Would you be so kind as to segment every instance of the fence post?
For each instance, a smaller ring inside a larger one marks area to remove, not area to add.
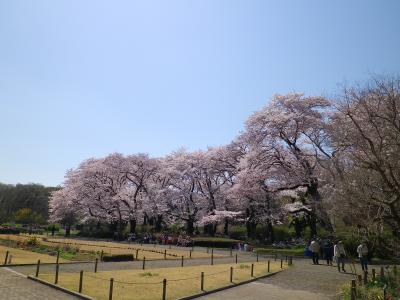
[[[113,285],[114,279],[112,278],[110,279],[109,294],[109,300],[112,300],[113,296]]]
[[[82,293],[83,277],[83,270],[80,271],[79,287],[79,293]]]
[[[57,254],[56,264],[60,263],[59,262],[60,250],[59,251],[58,249]]]
[[[235,258],[235,262],[237,265],[238,261],[238,256],[236,252]]]
[[[95,261],[94,272],[97,273],[98,265],[98,258],[96,258]]]
[[[181,261],[181,267],[185,266],[184,265],[184,257],[182,254]]]
[[[211,251],[211,265],[213,265],[213,259],[214,261],[213,252],[213,248]]]
[[[58,284],[58,280],[59,270],[59,264],[56,264],[56,268],[55,279],[55,284]]]
[[[230,267],[230,282],[233,283],[233,267]]]
[[[351,282],[351,300],[356,300],[356,282],[357,281],[353,280]]]
[[[364,271],[364,275],[363,280],[364,285],[366,285],[368,282],[368,275],[367,271]]]
[[[382,266],[380,269],[380,277],[383,278],[384,276],[384,269]]]
[[[101,250],[100,261],[103,261],[103,254],[104,254],[103,250]]]
[[[165,248],[164,253],[164,260],[166,260],[167,250]]]
[[[167,280],[165,279],[163,279],[163,289],[162,296],[162,300],[166,300],[166,292]]]
[[[267,272],[270,273],[270,260],[268,260]]]
[[[280,263],[280,267],[282,270],[283,266],[283,260],[281,258]]]
[[[194,250],[190,250],[189,257],[191,260],[192,256],[192,251]]]
[[[10,251],[6,251],[5,260],[4,261],[4,265],[6,265],[8,260],[9,252]]]
[[[289,259],[288,265],[292,265],[293,264],[292,260],[292,256],[290,256]]]
[[[288,262],[288,256],[286,254],[285,258],[285,262]]]
[[[142,269],[145,270],[145,266],[146,258],[144,257],[143,256]]]
[[[252,262],[251,267],[251,277],[254,277],[254,265]]]
[[[136,249],[136,260],[138,260],[138,257],[139,249]]]
[[[260,253],[256,252],[256,261],[259,262],[259,254]]]
[[[372,269],[372,280],[375,281],[376,277],[376,273],[375,269]]]
[[[201,291],[204,291],[204,272],[201,272],[201,282],[200,287],[201,285]]]
[[[40,258],[37,263],[36,272],[35,277],[38,277],[39,276],[40,262]]]
[[[358,283],[360,287],[362,284],[362,275],[358,275],[357,278],[358,276]]]

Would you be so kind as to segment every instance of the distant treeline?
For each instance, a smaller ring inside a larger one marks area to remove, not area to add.
[[[45,223],[48,218],[48,205],[50,193],[58,189],[54,187],[48,187],[38,184],[21,184],[13,185],[0,183],[0,223],[12,222],[25,223]]]

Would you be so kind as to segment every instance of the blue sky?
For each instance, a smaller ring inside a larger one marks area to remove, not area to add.
[[[183,146],[192,151],[230,142],[243,128],[243,123],[252,112],[261,108],[273,94],[300,91],[310,94],[334,95],[343,82],[363,82],[372,74],[400,74],[400,1],[277,1],[188,0],[178,1],[38,1],[13,1],[0,1],[0,183],[35,182],[53,186],[62,183],[65,171],[78,165],[80,161],[90,157],[100,157],[112,152],[132,153],[146,152],[153,156],[162,156]]]

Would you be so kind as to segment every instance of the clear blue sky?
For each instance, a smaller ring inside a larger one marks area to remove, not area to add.
[[[228,143],[243,129],[243,123],[249,114],[263,106],[274,93],[301,91],[311,94],[333,95],[344,82],[363,81],[372,74],[393,73],[398,74],[400,70],[400,1],[347,1],[234,1],[230,0],[168,1],[66,1],[7,1],[0,1],[0,183],[34,182],[49,185],[61,184],[66,169],[75,167],[85,158],[102,156],[115,151],[125,153],[146,152],[153,156],[164,155],[183,146],[192,150]]]

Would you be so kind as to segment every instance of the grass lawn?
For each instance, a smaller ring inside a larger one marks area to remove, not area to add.
[[[129,299],[146,300],[161,299],[162,291],[162,282],[165,277],[167,280],[167,299],[178,299],[185,296],[196,294],[200,292],[200,274],[204,271],[204,288],[206,291],[229,285],[230,285],[230,267],[234,267],[233,276],[233,282],[236,283],[251,279],[251,263],[244,263],[240,264],[227,264],[210,266],[210,265],[140,270],[131,270],[107,271],[95,273],[91,272],[84,272],[83,289],[82,293],[93,297],[97,299],[108,299],[109,287],[109,282],[110,278],[114,278],[113,299]],[[79,273],[64,273],[59,275],[59,285],[78,292],[79,280]],[[254,263],[254,276],[257,277],[267,274],[267,262]],[[41,274],[40,278],[50,282],[54,282],[54,274]],[[271,262],[271,272],[280,270],[280,263]]]
[[[168,259],[180,259],[183,255],[185,259],[190,257],[190,248],[184,249],[174,249],[176,248],[169,249],[165,246],[155,245],[143,245],[122,243],[103,241],[86,240],[82,239],[62,238],[51,237],[43,235],[14,235],[6,234],[4,235],[0,235],[0,239],[8,239],[18,241],[25,241],[31,239],[32,237],[36,237],[39,243],[50,247],[54,247],[58,246],[63,247],[67,246],[79,249],[79,250],[89,252],[95,252],[99,253],[102,251],[106,254],[134,254],[136,258],[136,251],[138,248],[138,259],[142,259],[146,256],[146,260],[159,260],[164,259],[164,251],[167,250],[167,254],[172,254],[165,257]],[[206,258],[210,257],[210,254],[203,251],[192,251],[192,258]],[[214,254],[214,257],[219,257],[224,256],[219,254]]]
[[[3,246],[0,245],[0,264],[4,264],[5,256],[6,256],[6,252],[9,251],[9,257],[12,256],[11,263],[12,264],[32,264],[37,263],[37,260],[40,259],[42,263],[55,263],[56,261],[56,256],[52,256],[29,251],[20,249],[7,247]],[[60,258],[59,262],[62,263],[68,262],[68,261],[61,258]],[[7,263],[8,265],[8,260]]]

